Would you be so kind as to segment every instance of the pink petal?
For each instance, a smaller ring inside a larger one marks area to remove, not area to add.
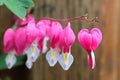
[[[52,22],[51,28],[49,30],[49,34],[48,34],[50,41],[50,46],[53,48],[55,48],[58,42],[59,42],[60,36],[60,32],[62,31],[62,27],[60,23],[58,22]]]
[[[18,19],[18,25],[24,25],[28,24],[29,21],[33,21],[34,23],[34,18],[31,14],[27,14],[24,19]]]
[[[38,39],[39,43],[38,41],[38,47],[40,50],[41,52],[43,50],[43,46],[44,42],[43,44],[44,39],[47,35],[47,30],[49,29],[50,25],[50,21],[48,20],[42,20],[38,21],[38,22],[36,26],[38,30]]]
[[[97,28],[93,28],[91,31],[92,36],[95,36],[93,37],[92,38],[92,49],[94,50],[98,47],[102,40],[102,35],[101,31]]]
[[[48,35],[48,32],[51,26],[51,21],[49,20],[39,20],[37,24],[38,29],[40,27],[44,28],[46,35]]]
[[[38,47],[40,50],[41,52],[43,50],[43,46],[44,42],[43,44],[44,37],[43,39],[40,39],[38,43]]]
[[[34,40],[37,39],[38,36],[38,32],[39,34],[37,27],[36,29],[35,22],[33,21],[29,21],[26,27],[26,31],[27,39],[27,44],[31,45]]]
[[[82,29],[78,34],[78,40],[81,46],[89,52],[92,50],[95,50],[99,45],[102,39],[102,35],[101,31],[97,28],[94,28],[90,31],[86,29]]]
[[[39,40],[43,39],[46,35],[46,29],[47,25],[44,23],[42,22],[44,21],[39,21],[36,26],[36,29],[37,27],[39,34],[38,32],[38,36]]]
[[[70,21],[64,29],[63,34],[63,42],[64,48],[64,52],[69,52],[70,48],[73,44],[75,40],[75,35],[72,29],[71,30],[71,26]]]
[[[92,37],[88,30],[86,29],[82,29],[78,34],[78,40],[81,46],[88,51],[92,49],[91,48]]]
[[[26,36],[27,38],[26,33],[26,29],[23,27],[19,28],[18,28],[15,33],[15,42],[16,50],[17,54],[15,55],[19,55],[22,54],[26,46]]]
[[[63,34],[64,36],[63,30],[60,32],[59,39],[56,49],[57,48],[58,51],[61,52],[63,48],[64,43],[63,45],[64,39]]]
[[[4,51],[7,52],[8,52],[14,48],[14,40],[15,32],[10,28],[9,28],[5,31],[3,40],[4,42]]]

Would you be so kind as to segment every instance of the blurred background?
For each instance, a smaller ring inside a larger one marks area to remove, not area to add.
[[[97,65],[95,69],[93,70],[89,69],[87,63],[87,52],[80,47],[76,37],[76,41],[72,47],[72,56],[73,54],[75,60],[73,64],[68,71],[64,71],[58,63],[57,64],[56,66],[52,68],[50,67],[45,59],[45,55],[41,55],[38,60],[34,63],[33,67],[31,70],[27,69],[24,65],[14,68],[10,70],[1,70],[0,73],[0,80],[5,78],[8,77],[12,80],[120,80],[120,52],[120,24],[120,0],[34,0],[35,4],[34,11],[33,9],[33,14],[35,18],[48,17],[59,19],[64,18],[69,18],[83,15],[88,14],[88,18],[100,17],[101,23],[96,23],[91,27],[98,27],[102,30],[103,34],[103,38],[102,42],[95,52]],[[13,24],[13,15],[5,6],[1,6],[0,9],[0,54],[4,53],[3,52],[3,42],[2,40],[4,32],[7,28],[12,26]],[[75,32],[76,36],[80,29],[89,27],[82,21],[74,21],[70,24],[72,24],[72,28]]]

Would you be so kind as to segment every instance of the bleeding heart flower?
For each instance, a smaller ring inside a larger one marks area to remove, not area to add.
[[[36,26],[35,21],[34,19],[30,17],[31,18],[26,19],[28,20],[28,23],[25,28],[26,28],[26,41],[27,47],[26,45],[25,53],[27,54],[27,58],[26,65],[29,69],[32,67],[32,63],[36,61],[40,54],[40,51],[38,47],[38,42],[39,30]]]
[[[8,54],[5,59],[7,67],[9,68],[7,69],[11,69],[16,62],[15,52],[14,48],[15,50],[14,40],[15,32],[10,28],[8,29],[7,29],[4,35],[4,39],[3,37],[4,41],[3,39],[4,43],[4,50],[7,54],[8,52]]]
[[[38,42],[39,41],[35,40],[30,44],[32,45],[27,46],[26,50],[25,48],[25,53],[27,54],[27,58],[26,65],[29,69],[32,67],[32,63],[36,61],[40,54],[40,51],[38,47]]]
[[[98,47],[101,42],[102,38],[102,34],[100,30],[98,28],[94,28],[90,31],[87,29],[82,29],[78,34],[78,40],[80,44],[88,53],[88,64],[90,68],[94,69],[96,65],[94,52],[93,51]]]
[[[45,53],[47,50],[47,46],[48,36],[48,32],[50,28],[51,24],[51,21],[49,20],[39,20],[36,26],[38,28],[39,32],[39,37],[38,35],[39,44],[38,42],[39,46],[38,46],[42,53]]]
[[[50,45],[50,50],[47,52],[46,57],[47,60],[50,66],[52,67],[57,63],[59,55],[58,45],[60,38],[60,34],[62,31],[62,27],[60,23],[58,22],[52,22],[51,26],[49,30],[48,37],[49,35]]]
[[[14,19],[15,17],[15,20],[19,21],[17,23],[17,27],[14,29],[16,29],[15,34],[15,40],[14,38],[15,45],[16,55],[21,55],[24,51],[26,47],[26,45],[30,44],[28,45],[30,45],[34,39],[30,37],[33,36],[29,34],[33,33],[32,34],[34,35],[36,33],[33,32],[34,28],[33,29],[34,25],[35,24],[31,24],[34,23],[34,17],[32,15],[28,14],[27,14],[24,19],[20,19],[17,17],[15,15]],[[21,26],[23,27],[20,27]]]
[[[75,35],[72,29],[71,30],[71,25],[69,21],[66,27],[66,29],[65,27],[61,35],[61,43],[63,46],[63,50],[61,56],[60,54],[59,62],[62,67],[64,70],[68,70],[72,64],[74,60],[73,56],[71,54],[71,47],[73,44],[75,40]]]

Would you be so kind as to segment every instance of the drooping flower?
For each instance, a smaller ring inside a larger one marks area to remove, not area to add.
[[[65,27],[61,35],[61,41],[63,48],[62,54],[61,54],[59,58],[59,62],[62,67],[64,70],[68,70],[72,64],[74,60],[73,56],[71,54],[71,47],[73,44],[75,40],[75,35],[72,29],[71,30],[71,25],[69,21],[66,27]]]
[[[48,32],[50,28],[51,24],[51,21],[49,20],[39,20],[36,25],[37,29],[38,27],[39,33],[39,37],[38,35],[39,44],[38,42],[39,46],[38,46],[42,53],[45,53],[47,50],[47,46],[48,36]]]
[[[15,52],[16,54],[15,50],[15,46],[14,41],[15,32],[10,28],[8,28],[4,34],[4,39],[3,37],[4,45],[4,52],[8,53],[8,54],[5,59],[6,64],[9,70],[10,69],[11,69],[16,62]]]
[[[94,69],[96,65],[95,59],[94,50],[98,47],[102,40],[102,35],[101,31],[97,28],[93,28],[90,32],[88,29],[82,29],[78,34],[78,40],[80,44],[88,53],[88,64],[90,68]]]
[[[27,42],[26,40],[27,47],[26,52],[28,57],[30,57],[32,62],[35,62],[39,56],[40,50],[38,48],[38,37],[37,39],[38,35],[38,29],[36,28],[35,21],[29,21],[26,27],[26,31],[27,39],[26,37]]]
[[[60,39],[60,34],[62,31],[62,27],[60,23],[58,22],[53,22],[52,21],[51,26],[49,30],[48,37],[49,35],[50,45],[50,50],[47,52],[46,57],[47,60],[50,66],[52,67],[57,63],[59,56],[58,44]]]
[[[38,37],[39,31],[36,27],[35,21],[33,17],[31,16],[25,18],[27,18],[27,24],[25,28],[26,30],[26,48],[24,52],[27,54],[27,58],[26,65],[29,69],[32,67],[32,63],[36,61],[40,54],[40,51],[38,47]]]

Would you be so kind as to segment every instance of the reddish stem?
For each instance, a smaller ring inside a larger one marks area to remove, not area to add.
[[[59,19],[49,18],[45,17],[47,18],[41,18],[38,20],[44,20],[42,19],[54,21],[65,22],[70,22],[76,20],[82,20],[87,22],[88,26],[90,26],[91,22],[99,22],[99,21],[98,17],[92,18],[94,19],[89,19],[85,16],[80,16],[71,18],[63,19]]]

